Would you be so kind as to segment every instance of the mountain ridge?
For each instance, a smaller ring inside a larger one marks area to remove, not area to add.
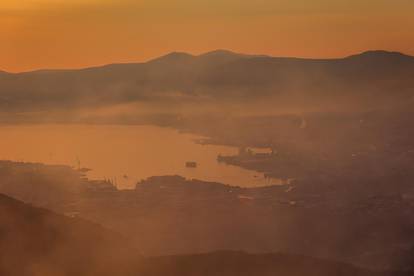
[[[179,57],[183,58],[193,58],[208,57],[220,55],[229,55],[242,57],[280,59],[308,60],[310,61],[319,60],[323,61],[342,60],[351,58],[364,57],[371,56],[369,57],[382,56],[396,56],[414,59],[414,56],[397,51],[379,50],[368,50],[354,54],[348,55],[343,57],[323,58],[316,58],[293,56],[276,56],[264,54],[252,54],[238,53],[230,50],[222,49],[218,49],[210,51],[198,55],[194,55],[186,52],[176,51],[169,52],[163,55],[149,59],[150,60],[139,62],[126,62],[118,63],[118,62],[99,65],[95,65],[78,68],[59,68],[51,69],[43,68],[19,72],[10,72],[6,70],[0,70],[0,73],[12,74],[16,75],[37,72],[51,72],[55,71],[60,72],[79,71],[93,69],[104,68],[110,66],[133,65],[146,64],[164,59],[175,58]]]
[[[338,101],[345,103],[350,108],[369,109],[399,104],[412,101],[414,57],[395,52],[379,51],[370,51],[339,59],[314,59],[269,57],[260,55],[245,55],[223,50],[217,50],[196,56],[180,52],[174,52],[145,63],[136,63],[114,64],[77,70],[45,70],[14,74],[0,74],[0,107],[20,112],[33,111],[46,111],[57,108],[71,109],[109,106],[136,102],[154,104],[168,104],[181,110],[180,105],[200,103],[205,104],[217,103],[226,104],[274,103],[274,107],[293,108],[310,108],[314,110],[329,107],[336,108]]]

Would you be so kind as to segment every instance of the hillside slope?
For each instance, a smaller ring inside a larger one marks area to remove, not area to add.
[[[60,216],[46,210],[35,208],[3,195],[0,195],[0,270],[0,275],[15,276],[29,276],[116,275],[175,276],[199,275],[204,276],[268,275],[313,276],[341,276],[345,275],[366,276],[406,276],[402,273],[380,272],[372,272],[356,268],[345,264],[292,255],[274,254],[251,255],[238,252],[220,252],[196,255],[143,258],[138,255],[134,249],[130,248],[125,241],[116,234],[89,222]]]
[[[55,214],[47,210],[35,208],[0,194],[0,248],[1,252],[0,259],[0,275],[16,276],[31,275],[39,276],[78,275],[110,275],[116,272],[127,273],[126,264],[139,259],[137,254],[133,254],[133,249],[129,247],[125,239],[111,231],[106,230],[102,227],[79,219],[73,219]]]

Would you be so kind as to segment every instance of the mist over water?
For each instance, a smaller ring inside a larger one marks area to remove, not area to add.
[[[39,256],[44,258],[46,269],[35,267],[33,276],[62,275],[227,275],[352,275],[405,276],[414,270],[414,143],[413,86],[414,58],[401,53],[376,50],[338,59],[317,59],[283,58],[240,54],[219,50],[196,56],[175,52],[145,63],[121,64],[78,70],[48,70],[16,74],[0,73],[0,250],[11,254],[0,254],[0,275],[21,276],[25,273],[2,273],[2,266],[10,267],[10,271],[38,264]],[[110,273],[104,266],[117,270],[138,268],[136,259],[157,270],[165,259],[165,269],[155,273]],[[102,252],[117,256],[120,260],[110,264]],[[343,262],[362,267],[361,275],[352,267],[342,267]],[[105,273],[98,273],[90,262],[92,258]],[[93,249],[88,258],[79,255],[85,248]],[[88,269],[94,273],[81,274],[71,269]],[[106,244],[93,238],[100,235],[112,243]],[[209,253],[198,257],[203,262],[195,263],[193,254]],[[70,225],[84,225],[78,232],[71,230]],[[125,247],[123,240],[134,247],[123,254]],[[327,260],[315,266],[311,258]],[[63,264],[56,265],[55,255],[61,256]],[[250,254],[224,252],[220,250],[234,250]],[[39,207],[57,214],[36,210],[32,207]],[[27,241],[14,251],[20,240]],[[45,253],[44,245],[50,246],[50,253]],[[257,266],[247,270],[249,261]],[[268,255],[281,252],[276,258]],[[179,269],[171,274],[171,267]]]
[[[56,125],[47,125],[5,126],[0,127],[1,143],[1,152],[0,159],[19,161],[69,165],[75,168],[91,168],[87,175],[90,179],[108,179],[112,181],[121,189],[127,189],[134,188],[137,182],[155,175],[180,175],[187,178],[222,183],[234,186],[253,187],[280,184],[277,179],[265,179],[264,174],[217,162],[217,155],[232,155],[237,154],[238,149],[234,147],[196,144],[196,140],[202,138],[196,135],[184,134],[172,129],[152,126],[79,125]],[[197,162],[197,168],[188,168],[184,165],[190,161]]]

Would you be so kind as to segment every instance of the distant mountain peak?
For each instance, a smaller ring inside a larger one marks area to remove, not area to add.
[[[180,58],[181,57],[192,57],[194,56],[190,54],[185,52],[174,51],[169,53],[168,54],[163,56],[164,57]]]
[[[350,56],[347,58],[353,58],[374,59],[378,59],[399,58],[397,59],[404,58],[414,58],[411,56],[407,55],[400,52],[393,51],[379,50],[370,50],[368,51],[362,52],[362,53]]]
[[[235,55],[240,56],[244,54],[242,54],[236,53],[229,50],[222,49],[218,49],[199,55],[202,56],[223,56],[228,55],[237,56]]]
[[[182,61],[190,59],[194,57],[193,55],[184,52],[180,52],[174,51],[176,52],[172,52],[160,57],[159,57],[149,61],[152,62],[167,62]]]

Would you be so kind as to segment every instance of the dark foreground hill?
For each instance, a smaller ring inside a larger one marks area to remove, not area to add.
[[[43,276],[78,275],[111,275],[110,272],[126,272],[125,265],[134,259],[139,260],[138,255],[130,256],[133,250],[121,236],[109,231],[98,225],[78,219],[73,219],[59,215],[43,209],[36,208],[0,194],[0,275],[17,276],[32,275]]]
[[[376,272],[360,269],[346,264],[293,255],[277,254],[263,254],[255,255],[238,252],[224,252],[186,256],[178,256],[154,258],[147,261],[146,266],[141,270],[146,272],[142,275],[154,276],[169,275],[191,276],[189,275],[212,276],[302,276],[365,276],[408,276],[410,273],[386,272]]]
[[[86,221],[64,217],[42,209],[35,208],[0,194],[0,275],[15,276],[55,276],[78,275],[139,275],[152,276],[221,275],[225,276],[246,275],[281,275],[334,276],[339,275],[371,276],[405,275],[400,273],[376,272],[371,272],[353,267],[345,264],[303,257],[275,254],[252,255],[234,252],[221,252],[189,256],[175,256],[144,259],[133,249],[128,247],[126,241],[116,234],[101,227]]]
[[[412,179],[411,158],[393,157],[388,153],[386,158],[378,158],[377,152],[371,161],[364,155],[345,164],[345,169],[323,166],[315,172],[307,172],[306,159],[297,159],[305,167],[285,166],[294,170],[305,169],[304,176],[285,185],[259,188],[242,188],[194,180],[190,181],[178,176],[153,177],[138,184],[134,190],[117,190],[111,183],[90,181],[82,177],[70,167],[0,161],[0,192],[28,203],[70,216],[74,216],[98,223],[123,235],[145,256],[182,255],[229,250],[255,253],[284,252],[327,259],[332,259],[373,269],[390,270],[405,270],[413,268],[414,246],[414,209]],[[286,162],[291,162],[284,153],[280,158],[266,156],[228,157],[244,164],[269,163],[282,164],[273,168],[280,168]],[[370,170],[392,172],[386,174],[366,173]],[[381,164],[378,160],[383,159],[392,163]],[[377,167],[369,168],[373,162]]]

